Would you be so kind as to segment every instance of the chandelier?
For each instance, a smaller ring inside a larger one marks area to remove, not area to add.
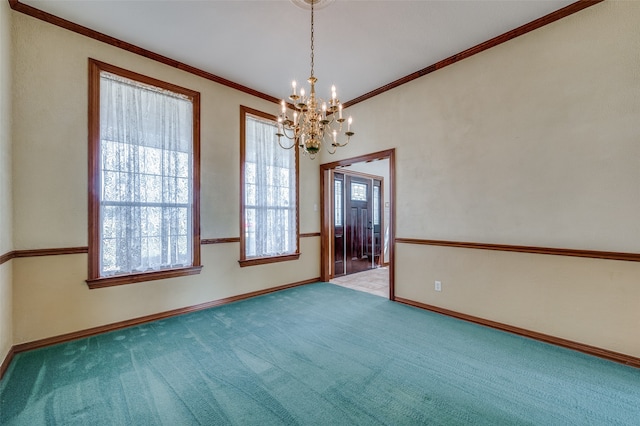
[[[326,102],[316,96],[315,87],[317,79],[314,75],[314,4],[321,0],[305,0],[311,7],[311,55],[311,70],[309,79],[310,89],[308,97],[303,87],[298,94],[296,81],[292,81],[292,93],[289,98],[293,107],[292,118],[287,114],[288,106],[283,98],[281,102],[281,112],[277,117],[278,129],[276,134],[279,146],[285,149],[290,149],[297,145],[302,149],[303,153],[313,159],[321,149],[323,142],[329,154],[334,154],[338,147],[343,147],[347,145],[354,134],[351,130],[352,118],[343,119],[343,106],[337,97],[335,85],[331,89],[331,100]],[[343,123],[347,121],[346,130],[343,134]],[[284,136],[285,144],[281,141]]]

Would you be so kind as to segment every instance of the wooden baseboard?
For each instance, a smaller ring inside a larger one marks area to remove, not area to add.
[[[1,364],[0,365],[0,380],[2,379],[10,364],[15,354],[15,350],[14,347],[11,347],[5,358]]]
[[[640,368],[640,358],[580,343],[509,325],[469,315],[439,307],[422,303],[407,299],[396,297],[395,301],[401,303],[445,315],[485,326],[519,335],[525,337],[563,347],[630,366]]]
[[[15,354],[26,351],[89,337],[103,333],[154,321],[198,311],[251,298],[286,289],[312,283],[319,282],[319,278],[314,278],[306,280],[287,284],[279,286],[207,302],[200,304],[127,320],[70,333],[20,344],[14,345],[11,349],[9,354],[3,363],[1,373],[5,371]]]
[[[0,380],[2,379],[15,355],[22,352],[88,337],[103,333],[171,317],[215,307],[290,288],[318,282],[319,278],[311,279],[212,301],[188,307],[182,308],[97,327],[16,345],[11,348],[0,366]],[[395,301],[412,306],[504,331],[574,350],[634,367],[640,368],[640,358],[635,357],[556,337],[465,314],[403,298],[396,297]]]

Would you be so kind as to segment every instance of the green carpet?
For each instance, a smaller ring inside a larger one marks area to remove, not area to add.
[[[382,298],[320,282],[231,304],[17,355],[0,385],[0,423],[11,425],[228,425],[411,425],[415,424],[456,425],[476,424],[497,425],[640,425],[640,370],[388,301]]]

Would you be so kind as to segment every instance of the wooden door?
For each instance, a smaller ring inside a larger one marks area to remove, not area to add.
[[[349,274],[370,269],[373,267],[372,250],[372,241],[373,219],[372,215],[373,211],[372,206],[373,202],[372,197],[372,180],[365,178],[348,175],[344,175],[345,206],[344,231],[346,252],[345,255],[345,273]]]
[[[333,173],[333,276],[340,276],[366,270],[381,266],[383,262],[382,253],[382,181],[378,179],[341,173]]]

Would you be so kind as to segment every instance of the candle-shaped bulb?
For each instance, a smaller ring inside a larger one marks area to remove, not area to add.
[[[347,131],[350,131],[350,128],[352,123],[352,119],[351,115],[348,119],[348,127]]]
[[[297,122],[297,117],[298,115],[297,111],[294,111],[293,118],[293,120],[294,126]]]
[[[332,93],[332,100],[335,100],[337,96],[336,93],[336,89],[335,85],[332,85],[331,89]]]
[[[287,113],[286,112],[286,105],[284,100],[282,100],[281,103],[281,109],[283,114]]]
[[[343,110],[342,104],[339,104],[338,109],[339,107],[339,119],[342,119],[342,108]]]
[[[296,95],[296,88],[297,84],[295,80],[293,82],[292,80],[293,95]]]
[[[305,95],[305,90],[306,89],[302,88],[300,90],[300,95],[303,99]]]
[[[335,130],[333,130],[333,139],[334,143],[336,142],[337,138],[337,131]]]

